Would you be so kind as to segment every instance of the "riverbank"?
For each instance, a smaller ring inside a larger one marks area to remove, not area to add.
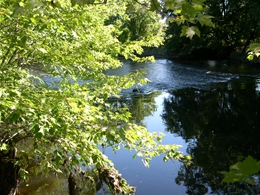
[[[192,61],[197,60],[195,61],[206,60],[227,61],[228,64],[236,64],[240,65],[241,63],[246,65],[247,64],[249,65],[260,66],[260,58],[254,57],[254,59],[250,61],[247,58],[248,54],[246,53],[227,50],[223,51],[216,51],[211,49],[203,48],[195,50],[189,53],[185,53],[173,54],[169,53],[166,49],[162,48],[154,48],[152,49],[146,49],[143,55],[144,56],[148,56],[152,55],[157,59],[165,59],[181,61]]]

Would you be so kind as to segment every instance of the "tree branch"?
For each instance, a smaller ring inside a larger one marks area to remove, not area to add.
[[[145,3],[141,3],[137,0],[133,0],[133,1],[142,6],[148,7],[149,9],[149,6]]]

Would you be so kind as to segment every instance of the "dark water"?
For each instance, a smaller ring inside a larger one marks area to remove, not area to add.
[[[120,102],[130,104],[134,122],[146,126],[149,131],[158,131],[166,133],[163,143],[183,145],[180,149],[183,153],[191,155],[193,159],[192,166],[186,167],[177,161],[162,162],[162,157],[158,157],[152,160],[150,168],[145,168],[140,159],[132,159],[133,153],[121,149],[115,154],[107,147],[105,153],[114,163],[116,167],[129,184],[137,187],[136,195],[184,195],[189,194],[193,195],[212,194],[260,194],[260,185],[251,185],[244,183],[227,184],[220,182],[223,178],[219,171],[228,170],[229,166],[250,155],[260,161],[260,69],[255,68],[244,65],[235,66],[224,62],[209,61],[195,62],[175,62],[162,59],[152,63],[139,63],[125,62],[124,67],[114,70],[108,71],[107,75],[122,75],[138,70],[145,69],[147,78],[153,82],[141,87],[141,93],[134,93],[132,89],[124,90]],[[97,194],[108,194],[104,188]]]
[[[160,131],[166,134],[163,143],[179,144],[183,146],[180,150],[185,154],[191,155],[194,163],[188,168],[176,161],[164,163],[160,157],[152,160],[150,169],[144,168],[140,159],[132,161],[130,152],[120,151],[115,155],[108,149],[106,153],[113,160],[116,166],[131,185],[137,186],[137,195],[148,195],[203,194],[260,194],[260,185],[251,185],[244,183],[226,184],[221,182],[223,176],[219,171],[228,170],[229,166],[250,155],[260,161],[260,77],[259,70],[245,65],[235,66],[229,65],[224,62],[217,62],[213,61],[190,63],[181,63],[164,60],[159,60],[155,63],[134,64],[128,61],[123,68],[111,71],[107,73],[120,75],[145,68],[147,72],[146,77],[153,82],[141,87],[144,93],[135,94],[130,89],[122,92],[131,96],[132,112],[136,123],[145,125],[149,131]]]

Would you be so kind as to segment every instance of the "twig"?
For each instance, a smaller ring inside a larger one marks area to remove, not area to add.
[[[15,133],[11,136],[10,136],[4,140],[3,138],[1,141],[2,142],[8,142],[14,138],[16,136],[23,131],[25,130],[22,129],[20,130],[16,133]]]
[[[148,7],[149,9],[149,6],[145,3],[141,3],[137,0],[133,0],[133,1],[142,6]]]

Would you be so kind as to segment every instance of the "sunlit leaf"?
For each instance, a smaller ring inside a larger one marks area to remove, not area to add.
[[[259,50],[260,52],[260,44],[258,43],[253,43],[249,45],[248,51],[255,51]]]
[[[200,36],[200,32],[198,28],[195,26],[190,26],[192,27],[186,26],[182,26],[182,31],[181,36],[185,36],[190,38],[191,39],[196,33],[199,37]]]
[[[8,145],[6,143],[2,143],[0,147],[0,151],[3,150],[7,150]]]
[[[213,16],[201,15],[197,18],[197,19],[203,27],[203,25],[205,25],[210,27],[214,27],[215,26],[213,22],[212,23],[212,18],[215,18]]]
[[[47,51],[43,48],[41,48],[37,49],[43,53],[47,53]]]
[[[254,55],[251,54],[247,56],[248,61],[249,60],[253,60],[254,56]]]
[[[19,2],[19,4],[22,8],[23,7],[25,6],[24,2]]]
[[[255,174],[260,171],[260,167],[259,165],[260,163],[255,159],[250,156],[248,156],[243,162],[239,162],[231,166],[230,167],[230,171],[226,173],[224,179],[223,178],[222,182],[237,182],[248,181],[248,180],[245,180],[251,176],[251,175]],[[249,183],[253,183],[252,182],[250,179],[249,182]]]
[[[37,24],[36,19],[34,18],[30,18],[31,22],[35,24]]]
[[[82,6],[86,4],[92,4],[96,1],[94,0],[71,0],[71,3],[74,7],[74,5],[78,5]]]

